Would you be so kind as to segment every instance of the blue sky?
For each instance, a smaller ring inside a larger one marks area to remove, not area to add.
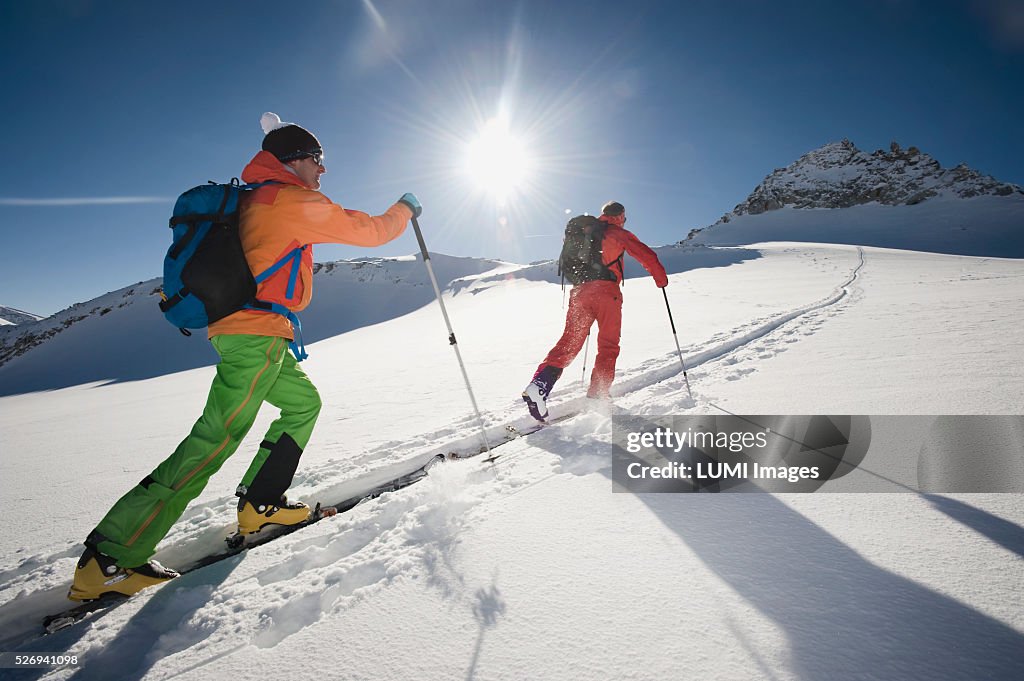
[[[846,137],[868,152],[896,141],[932,154],[946,167],[962,162],[1002,180],[1024,185],[1024,4],[1015,0],[807,2],[620,2],[339,0],[334,2],[157,2],[48,1],[0,4],[5,164],[0,172],[0,303],[43,315],[160,273],[174,197],[193,185],[237,176],[263,140],[258,117],[270,110],[315,132],[326,148],[325,194],[345,206],[379,214],[406,190],[416,192],[425,207],[421,223],[431,251],[527,262],[556,256],[567,212],[595,211],[609,198],[626,204],[630,228],[652,246],[678,241],[692,228],[709,225],[743,199],[765,175],[817,147]],[[521,186],[501,204],[464,171],[467,145],[497,115],[503,115],[531,161]],[[414,253],[412,232],[379,250],[318,245],[316,260]]]

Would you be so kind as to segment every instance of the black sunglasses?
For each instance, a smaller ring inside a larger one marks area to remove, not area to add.
[[[300,160],[306,158],[310,158],[319,165],[323,165],[323,150],[318,150],[316,151],[298,152],[289,155],[281,159],[282,162],[286,162],[294,160]]]

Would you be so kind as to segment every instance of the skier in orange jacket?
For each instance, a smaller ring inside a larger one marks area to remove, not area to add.
[[[306,521],[312,513],[308,505],[285,496],[322,405],[318,391],[288,349],[289,341],[300,340],[290,318],[272,310],[241,309],[208,326],[210,339],[220,358],[204,412],[174,452],[117,502],[85,540],[86,550],[78,563],[69,598],[89,602],[112,592],[127,595],[178,576],[152,559],[157,544],[246,436],[264,401],[280,409],[236,490],[239,534],[251,534],[268,525],[295,525]],[[276,114],[266,113],[261,120],[265,134],[261,149],[243,170],[242,178],[249,183],[270,182],[247,195],[240,208],[239,237],[250,268],[255,276],[279,262],[289,262],[259,284],[256,297],[295,312],[308,306],[312,295],[312,245],[321,242],[375,247],[397,238],[422,210],[417,198],[408,192],[379,216],[343,208],[320,193],[320,176],[326,171],[322,145],[314,135],[298,125],[282,122]]]

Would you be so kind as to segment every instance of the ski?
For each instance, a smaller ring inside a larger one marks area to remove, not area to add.
[[[51,634],[66,628],[84,619],[94,612],[109,609],[126,601],[129,597],[121,594],[111,593],[104,595],[98,599],[86,602],[62,612],[44,618],[43,623],[45,633]]]
[[[562,422],[579,415],[579,412],[570,412],[553,418],[549,418],[541,422],[536,422],[526,426],[520,427],[510,424],[504,426],[503,439],[487,448],[481,447],[477,450],[469,452],[449,452],[447,458],[451,460],[461,460],[474,458],[485,453],[489,455],[481,461],[487,463],[494,462],[502,454],[492,451],[515,440],[531,435],[557,423]]]
[[[264,545],[314,524],[325,518],[348,512],[361,503],[378,497],[386,493],[403,489],[425,478],[433,465],[446,460],[461,460],[473,458],[488,453],[482,462],[491,463],[497,460],[501,453],[494,450],[508,443],[538,432],[549,426],[577,416],[579,412],[572,412],[522,427],[510,424],[504,427],[504,439],[486,448],[437,454],[415,470],[374,488],[364,494],[329,505],[317,504],[309,519],[301,523],[288,526],[272,525],[252,534],[240,535],[237,531],[225,538],[225,548],[189,563],[177,570],[182,575],[210,566],[249,550]],[[78,604],[64,611],[46,616],[43,620],[44,635],[53,634],[87,619],[100,616],[129,600],[128,596],[109,594],[96,600]]]
[[[234,532],[225,539],[226,548],[201,558],[178,569],[179,575],[184,575],[220,562],[256,547],[262,546],[314,524],[323,519],[349,511],[361,503],[389,492],[402,489],[422,480],[433,465],[444,460],[445,456],[437,455],[412,472],[378,486],[366,493],[329,506],[317,504],[309,519],[301,523],[288,526],[273,525],[244,536]],[[129,600],[129,596],[118,594],[108,594],[98,599],[82,603],[61,612],[46,616],[43,620],[44,635],[52,634],[74,625],[93,616],[100,616]]]
[[[503,444],[513,440],[528,436],[538,432],[548,427],[570,419],[578,415],[578,412],[571,412],[553,418],[549,418],[544,421],[533,424],[523,428],[517,428],[513,426],[505,426],[509,435]],[[487,463],[492,463],[498,459],[502,454],[502,452],[492,452],[489,456],[482,460]]]

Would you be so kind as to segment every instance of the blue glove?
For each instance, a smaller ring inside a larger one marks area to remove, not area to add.
[[[408,207],[413,213],[413,217],[416,218],[422,214],[422,207],[416,196],[412,193],[406,193],[397,201]]]

